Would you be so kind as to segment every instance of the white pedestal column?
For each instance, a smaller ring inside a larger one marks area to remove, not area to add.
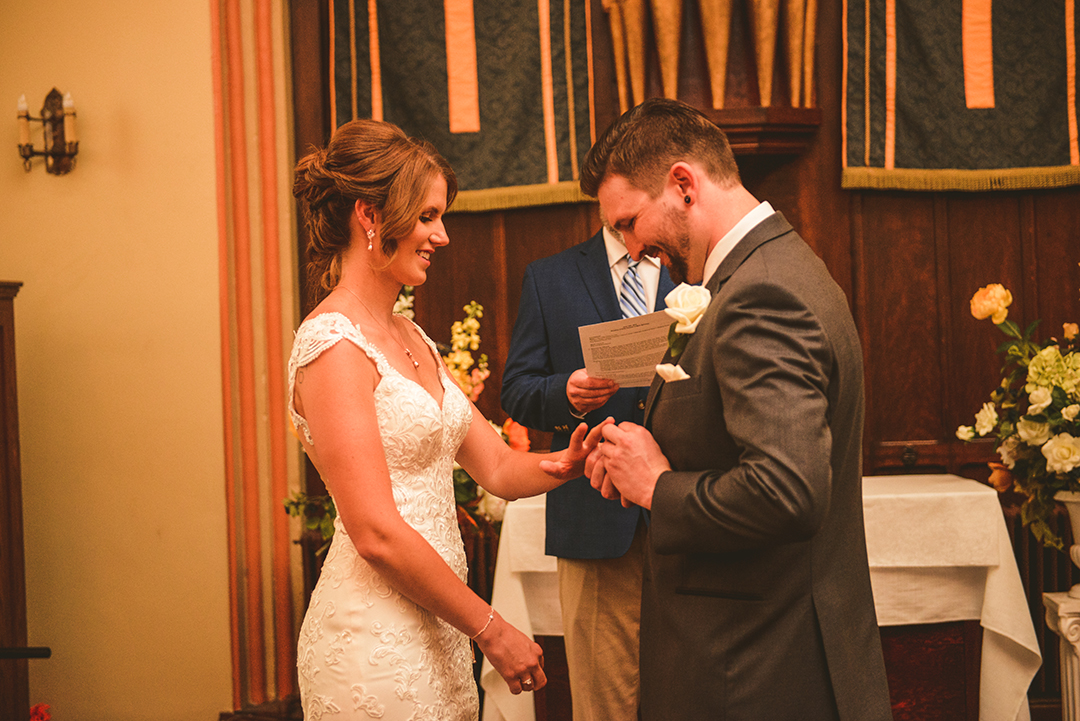
[[[1046,623],[1059,637],[1060,682],[1062,697],[1062,721],[1080,721],[1080,599],[1072,597],[1068,592],[1043,593],[1043,600],[1046,611]]]

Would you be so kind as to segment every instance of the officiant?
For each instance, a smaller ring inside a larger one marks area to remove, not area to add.
[[[580,418],[592,427],[607,417],[643,423],[647,388],[623,388],[585,372],[578,327],[663,310],[665,295],[674,287],[667,272],[655,258],[631,259],[620,237],[605,227],[587,240],[555,255],[530,263],[525,272],[520,303],[504,372],[501,398],[503,409],[518,422],[536,430],[553,432],[552,450],[563,449]],[[547,494],[546,553],[558,557],[559,591],[575,720],[632,721],[638,718],[638,656],[644,523],[642,509],[603,498],[582,476]]]

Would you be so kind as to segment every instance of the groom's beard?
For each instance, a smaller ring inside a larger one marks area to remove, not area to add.
[[[662,255],[672,281],[677,285],[687,281],[689,273],[690,238],[685,217],[677,209],[668,209],[665,214],[665,224],[661,231],[663,240],[659,240],[644,250],[646,254],[654,256]]]

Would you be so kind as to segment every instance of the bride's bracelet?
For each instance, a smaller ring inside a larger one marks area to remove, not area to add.
[[[474,642],[484,631],[486,631],[491,623],[495,614],[493,606],[489,606],[489,613],[486,621],[483,627],[475,634],[470,637]]]

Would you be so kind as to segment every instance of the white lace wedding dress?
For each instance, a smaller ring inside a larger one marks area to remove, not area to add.
[[[335,520],[335,533],[301,629],[298,647],[299,684],[305,721],[328,719],[372,719],[430,721],[477,721],[478,705],[469,638],[444,621],[398,593],[359,556],[339,519]],[[466,560],[457,520],[452,477],[454,458],[472,420],[470,404],[440,366],[440,378],[444,392],[442,406],[420,385],[402,376],[344,315],[327,312],[305,321],[297,331],[289,364],[289,407],[294,426],[312,443],[306,422],[292,407],[296,371],[342,340],[355,344],[373,360],[381,377],[375,392],[376,411],[395,502],[402,517],[430,543],[463,582],[467,576]],[[433,354],[435,345],[424,335]]]

